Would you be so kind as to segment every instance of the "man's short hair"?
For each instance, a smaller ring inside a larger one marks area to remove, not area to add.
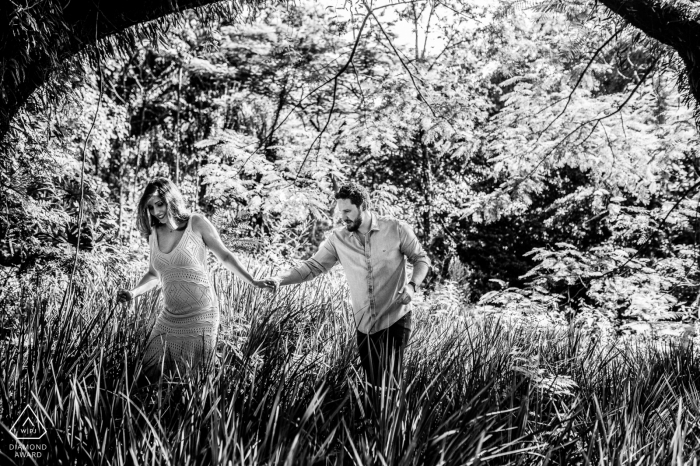
[[[364,187],[354,182],[349,182],[344,184],[343,184],[335,195],[335,199],[346,199],[350,200],[352,204],[356,205],[358,208],[363,207],[368,208],[369,204],[369,193]]]

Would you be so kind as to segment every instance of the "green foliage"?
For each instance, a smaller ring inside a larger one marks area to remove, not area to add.
[[[400,3],[389,17],[369,18],[361,34],[362,4],[337,13],[313,2],[265,9],[253,22],[235,25],[196,15],[153,25],[150,41],[132,41],[123,57],[102,58],[92,70],[69,65],[59,83],[75,92],[37,117],[29,107],[0,152],[0,358],[7,363],[0,398],[2,423],[7,427],[28,402],[49,428],[48,462],[213,463],[231,458],[252,464],[339,464],[600,463],[669,464],[695,460],[700,446],[697,351],[692,347],[628,337],[640,325],[666,320],[693,325],[700,286],[698,258],[697,130],[674,82],[678,68],[666,50],[613,23],[589,2]],[[332,224],[333,193],[344,179],[358,180],[372,189],[372,209],[409,221],[434,260],[433,280],[417,299],[413,339],[400,389],[385,398],[374,397],[360,376],[354,350],[353,319],[340,273],[269,297],[231,280],[215,261],[212,270],[223,313],[219,364],[213,371],[154,388],[136,386],[147,335],[160,305],[157,293],[141,298],[134,308],[113,307],[114,289],[145,271],[145,245],[133,228],[135,206],[144,183],[157,174],[177,179],[190,208],[208,213],[231,249],[251,268],[286,265],[313,253]],[[37,10],[21,12],[22,41],[38,31]],[[78,272],[70,294],[64,293],[77,253]],[[82,199],[85,216],[78,235],[78,207]],[[414,30],[397,34],[396,23]]]
[[[484,129],[485,144],[474,162],[485,167],[479,174],[476,192],[452,221],[453,228],[468,232],[458,250],[461,260],[484,274],[475,276],[481,290],[489,290],[486,280],[495,276],[517,286],[525,284],[521,278],[534,264],[524,254],[533,249],[551,247],[558,242],[567,242],[584,252],[611,239],[615,228],[623,228],[623,219],[605,218],[617,204],[610,199],[625,198],[627,204],[643,211],[653,210],[658,203],[675,203],[685,192],[679,185],[690,187],[693,175],[671,167],[691,166],[697,137],[690,110],[678,104],[681,99],[670,74],[651,67],[656,49],[645,48],[626,31],[621,32],[594,15],[585,18],[549,9],[545,14],[523,11],[490,27],[499,33],[487,35],[490,55],[484,70],[500,90],[497,94],[500,107]],[[662,234],[649,243],[642,256],[668,255],[670,248],[661,245]],[[676,240],[688,245],[694,241],[691,227]]]
[[[680,202],[681,213],[661,219],[684,196],[694,200],[697,133],[689,110],[683,106],[665,50],[649,46],[584,2],[502,2],[487,5],[456,2],[396,5],[393,16],[369,18],[360,36],[362,7],[334,12],[314,3],[267,9],[247,24],[216,23],[192,13],[173,25],[165,39],[139,42],[126,56],[102,60],[99,68],[71,76],[70,82],[79,94],[41,119],[26,119],[25,133],[17,135],[2,157],[4,208],[0,212],[0,249],[4,266],[27,273],[36,264],[65,264],[54,269],[66,270],[77,244],[76,184],[85,150],[87,216],[82,227],[81,249],[111,252],[143,248],[133,228],[134,208],[143,185],[156,174],[178,180],[190,208],[209,214],[232,249],[274,264],[310,256],[333,224],[333,193],[342,180],[357,179],[373,190],[373,209],[409,221],[434,260],[431,290],[439,294],[444,285],[472,301],[498,289],[496,279],[533,301],[533,307],[583,310],[582,305],[609,307],[605,315],[627,317],[632,284],[622,285],[620,309],[601,300],[618,296],[602,291],[594,298],[566,283],[557,279],[548,296],[531,295],[529,271],[543,258],[527,252],[551,250],[558,243],[567,243],[593,262],[609,265],[614,251],[639,250],[637,259],[656,272],[646,279],[657,294],[674,296],[675,302],[661,307],[684,312],[698,295],[692,263],[697,223],[693,218],[694,201]],[[451,266],[459,262],[468,272],[457,280]],[[609,280],[627,280],[621,267]],[[397,23],[415,28],[397,35]],[[554,276],[540,267],[535,273]]]
[[[648,321],[687,319],[693,318],[697,310],[693,303],[680,301],[687,288],[697,288],[698,272],[694,257],[696,252],[680,248],[677,255],[655,260],[639,257],[636,249],[617,247],[610,243],[594,247],[583,253],[571,245],[558,243],[558,250],[535,249],[531,253],[538,264],[521,278],[530,280],[532,289],[546,296],[552,293],[568,309],[571,320],[586,321],[589,326],[592,318],[604,326],[629,319]]]
[[[0,233],[0,261],[4,267],[15,267],[18,273],[29,272],[39,265],[45,272],[65,271],[65,266],[75,254],[75,248],[79,243],[82,250],[94,252],[120,249],[107,241],[114,238],[118,229],[118,220],[114,207],[109,201],[108,187],[97,178],[87,177],[81,194],[79,159],[86,150],[87,170],[97,171],[100,166],[100,155],[109,150],[111,140],[120,137],[119,127],[112,127],[113,120],[103,117],[96,120],[89,143],[85,143],[83,137],[93,122],[84,112],[86,106],[97,105],[98,95],[87,87],[82,95],[81,101],[71,100],[65,102],[61,119],[39,119],[33,123],[32,131],[19,135],[0,157],[3,166],[1,186],[3,211]],[[82,198],[84,208],[83,223],[78,241],[78,209]],[[115,116],[123,115],[119,108],[112,105],[111,110]]]

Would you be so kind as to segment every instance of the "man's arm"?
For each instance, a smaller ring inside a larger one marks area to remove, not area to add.
[[[298,284],[311,280],[323,272],[315,274],[310,271],[310,266],[308,271],[303,271],[303,264],[302,266],[290,269],[279,274],[276,278],[279,282],[279,286]]]
[[[408,261],[413,265],[413,272],[410,281],[416,284],[416,288],[423,282],[430,268],[430,260],[427,254],[422,247],[411,227],[404,222],[399,222],[400,247],[400,251],[406,256]]]
[[[429,270],[429,263],[421,261],[414,264],[413,269],[412,276],[410,282],[415,283],[416,290],[424,280]]]
[[[337,253],[331,236],[322,243],[314,256],[304,262],[299,266],[281,273],[275,278],[279,286],[297,284],[312,280],[318,276],[329,271],[338,261]]]
[[[414,293],[425,279],[430,267],[430,260],[420,244],[418,240],[410,226],[404,222],[399,222],[400,250],[407,258],[407,259],[413,266],[413,271],[409,283],[415,283],[415,288],[409,285],[402,290],[397,300],[404,304],[408,304],[412,301]]]

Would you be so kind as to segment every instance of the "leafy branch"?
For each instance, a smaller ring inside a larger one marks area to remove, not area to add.
[[[642,77],[634,87],[626,98],[613,112],[598,118],[592,118],[581,123],[569,132],[544,154],[532,169],[524,176],[520,177],[511,184],[509,192],[513,192],[516,188],[526,180],[532,177],[542,164],[558,149],[570,138],[577,133],[590,124],[593,123],[591,130],[581,143],[582,144],[588,140],[598,126],[602,121],[615,115],[621,112],[650,74],[655,67],[659,59],[657,57],[647,69]]]
[[[566,98],[559,99],[550,105],[537,112],[536,115],[565,100],[566,100],[566,104],[559,114],[552,119],[548,125],[540,132],[535,144],[537,144],[546,131],[550,129],[553,124],[565,113],[572,100],[573,95],[578,88],[586,73],[597,57],[612,41],[612,40],[618,36],[622,29],[618,29],[599,47],[598,47],[587,63],[576,82],[571,91]]]

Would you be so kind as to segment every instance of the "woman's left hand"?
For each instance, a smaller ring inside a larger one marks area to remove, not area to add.
[[[130,301],[134,298],[133,293],[132,291],[125,289],[119,289],[117,292],[117,303],[119,304]]]

